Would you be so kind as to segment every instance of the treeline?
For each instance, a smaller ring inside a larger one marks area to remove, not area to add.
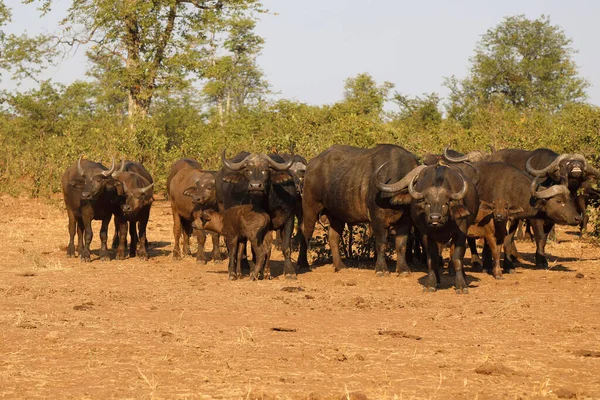
[[[351,85],[360,80],[373,80],[366,74],[348,80],[345,99],[332,105],[314,106],[283,100],[259,103],[230,114],[224,122],[204,111],[203,104],[192,96],[168,97],[154,103],[151,115],[137,122],[134,131],[126,114],[98,101],[92,83],[77,82],[67,87],[45,83],[39,89],[23,94],[15,94],[5,99],[11,110],[0,113],[0,192],[37,197],[59,192],[61,173],[81,155],[109,163],[111,155],[142,161],[156,178],[158,191],[164,190],[164,184],[170,163],[181,157],[191,157],[199,160],[210,169],[220,168],[220,154],[224,148],[230,156],[241,150],[260,152],[287,152],[290,148],[309,159],[335,143],[340,143],[363,147],[371,147],[378,143],[396,143],[419,155],[429,152],[440,152],[447,143],[461,151],[484,149],[490,144],[498,149],[507,147],[526,148],[548,147],[558,152],[579,152],[594,161],[600,153],[600,108],[584,103],[571,104],[557,111],[523,110],[502,102],[492,102],[476,109],[470,117],[468,124],[443,115],[437,96],[414,99],[403,98],[398,112],[386,112],[383,107],[383,96],[362,96]]]

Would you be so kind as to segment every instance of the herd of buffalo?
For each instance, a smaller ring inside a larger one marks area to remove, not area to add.
[[[195,234],[198,241],[197,260],[207,262],[204,250],[206,235],[210,234],[213,244],[212,260],[220,261],[219,236],[225,237],[229,259],[229,280],[241,277],[246,254],[246,243],[250,242],[254,260],[249,279],[270,278],[269,260],[272,246],[272,230],[280,236],[284,262],[283,273],[288,278],[295,278],[299,268],[308,268],[307,247],[318,219],[329,221],[329,240],[335,271],[345,267],[339,250],[344,227],[367,222],[376,244],[376,275],[389,275],[385,257],[390,235],[394,238],[397,274],[411,273],[407,261],[414,248],[422,246],[428,269],[424,291],[435,291],[440,283],[441,252],[444,245],[450,245],[450,271],[454,272],[456,293],[468,293],[468,287],[463,270],[463,258],[468,244],[473,264],[484,267],[497,278],[510,271],[519,256],[513,239],[519,223],[525,221],[532,230],[536,245],[535,261],[538,267],[548,268],[544,247],[554,224],[587,226],[586,208],[600,193],[592,184],[600,178],[600,171],[591,166],[581,154],[559,154],[548,149],[525,150],[511,149],[472,152],[464,155],[446,148],[442,155],[426,154],[421,162],[414,154],[397,145],[382,144],[370,149],[335,144],[308,162],[302,156],[291,154],[262,154],[242,152],[229,159],[223,150],[221,170],[208,172],[194,159],[180,159],[173,164],[167,179],[167,190],[173,213],[174,259],[190,253],[190,235]],[[83,261],[90,261],[91,220],[102,220],[100,259],[108,260],[108,224],[114,214],[115,234],[112,245],[119,260],[125,258],[128,229],[130,234],[129,255],[147,259],[146,231],[153,199],[153,178],[140,163],[124,160],[117,166],[113,157],[111,167],[81,158],[64,172],[61,184],[69,220],[68,256],[76,256],[75,233],[78,237],[77,251]],[[292,236],[297,218],[300,248],[296,267],[291,261]],[[484,238],[483,262],[477,253],[476,238]],[[502,248],[505,255],[501,264]]]

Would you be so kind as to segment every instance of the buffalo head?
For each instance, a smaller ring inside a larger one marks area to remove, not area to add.
[[[562,154],[557,157],[547,166],[539,170],[532,167],[531,163],[533,156],[528,159],[526,163],[526,170],[535,177],[549,177],[555,181],[562,183],[569,179],[584,179],[588,177],[593,177],[600,178],[600,172],[587,163],[585,157],[581,154]]]
[[[112,167],[108,170],[101,170],[97,168],[84,168],[82,165],[82,161],[83,155],[78,159],[77,166],[77,176],[69,182],[71,186],[81,190],[81,201],[90,201],[95,199],[103,193],[111,179],[111,175],[115,168],[115,160],[113,156],[112,161]]]
[[[222,160],[225,169],[237,173],[224,176],[223,180],[230,183],[238,183],[243,179],[247,180],[248,184],[247,189],[249,194],[254,195],[263,195],[271,183],[281,183],[293,180],[288,171],[294,162],[293,155],[287,162],[281,163],[275,161],[267,155],[252,153],[248,155],[238,162],[233,162],[226,159],[226,153],[223,149]]]
[[[508,202],[504,200],[499,199],[495,199],[493,202],[489,202],[481,200],[479,210],[486,215],[490,215],[495,221],[500,223],[507,222],[509,218],[519,213],[525,211],[519,206],[509,206]]]
[[[570,192],[567,186],[563,185],[553,185],[547,188],[538,189],[539,182],[544,178],[537,177],[532,181],[531,188],[531,194],[534,199],[536,208],[547,214],[548,217],[559,224],[576,226],[581,222],[582,218],[578,212],[572,200]]]
[[[193,186],[190,186],[184,189],[183,194],[192,198],[192,202],[195,204],[206,205],[212,204],[216,202],[216,193],[215,180],[214,175],[206,174],[206,176],[200,177],[196,177]]]
[[[144,207],[150,204],[154,201],[153,196],[153,189],[154,183],[149,183],[142,177],[135,172],[125,171],[125,160],[122,160],[119,170],[113,172],[112,177],[118,182],[117,189],[119,195],[125,197],[125,201],[121,205],[121,210],[124,215],[135,215]]]

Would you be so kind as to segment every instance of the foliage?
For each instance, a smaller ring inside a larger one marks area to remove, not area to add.
[[[487,31],[479,42],[471,59],[471,67],[469,76],[461,81],[454,77],[446,79],[446,85],[451,92],[447,111],[449,115],[468,124],[470,112],[481,104],[500,101],[521,109],[534,109],[552,112],[562,108],[569,104],[581,102],[586,99],[585,88],[590,85],[578,75],[578,69],[573,59],[574,50],[571,46],[572,40],[568,38],[559,26],[553,25],[546,15],[532,21],[520,15],[507,17],[497,26]]]

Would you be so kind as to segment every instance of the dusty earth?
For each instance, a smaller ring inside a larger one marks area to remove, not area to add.
[[[0,197],[0,236],[4,240],[0,260],[0,398],[134,398],[309,399],[534,398],[600,398],[600,249],[576,237],[570,228],[558,230],[558,243],[549,244],[551,270],[532,269],[532,244],[523,242],[517,244],[529,263],[501,281],[466,268],[470,281],[470,295],[456,295],[446,274],[443,288],[436,293],[422,293],[423,270],[406,277],[375,278],[372,264],[335,273],[329,264],[300,275],[297,281],[284,280],[227,282],[226,263],[200,265],[190,256],[177,263],[171,258],[172,220],[167,202],[157,201],[153,208],[148,236],[152,243],[149,260],[98,261],[98,227],[96,223],[91,264],[66,257],[67,218],[60,204]],[[274,251],[273,273],[282,273],[281,252]]]

